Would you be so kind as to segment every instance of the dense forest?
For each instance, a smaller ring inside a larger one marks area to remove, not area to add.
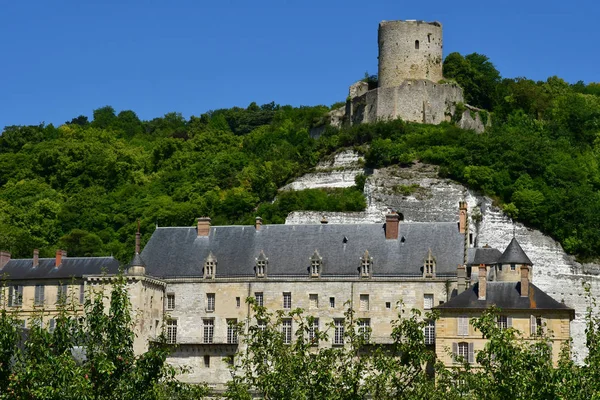
[[[113,255],[126,262],[132,255],[136,220],[140,219],[144,241],[149,238],[156,226],[192,225],[197,216],[209,215],[215,224],[250,224],[258,214],[268,223],[282,223],[289,211],[300,209],[336,211],[361,210],[365,205],[360,186],[341,190],[311,190],[278,194],[278,188],[316,165],[318,160],[344,147],[359,147],[370,166],[407,165],[416,160],[439,165],[441,176],[452,178],[492,197],[510,216],[559,240],[568,252],[586,260],[600,255],[600,83],[568,83],[556,76],[537,82],[523,78],[503,79],[487,57],[476,53],[465,56],[453,52],[443,61],[446,80],[455,80],[464,88],[467,103],[491,111],[492,126],[484,135],[462,130],[449,123],[436,126],[391,121],[339,129],[329,127],[319,139],[310,138],[309,131],[331,107],[297,107],[252,103],[246,108],[219,109],[186,119],[176,112],[142,122],[132,110],[116,112],[110,105],[93,111],[93,120],[81,115],[58,127],[51,125],[5,127],[0,138],[0,248],[11,251],[14,257],[30,257],[33,248],[39,248],[42,256],[52,256],[56,248],[66,249],[70,255]]]

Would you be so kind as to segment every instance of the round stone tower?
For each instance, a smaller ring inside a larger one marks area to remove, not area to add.
[[[381,88],[399,86],[405,79],[424,79],[436,82],[442,79],[442,25],[438,22],[429,22],[408,20],[406,21],[384,21],[379,24],[378,36],[379,52],[378,86]]]

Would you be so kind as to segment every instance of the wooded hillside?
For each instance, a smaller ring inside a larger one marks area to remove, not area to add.
[[[493,127],[481,136],[446,123],[438,126],[408,124],[398,121],[359,126],[341,130],[328,128],[318,141],[310,138],[308,129],[329,110],[329,106],[297,107],[269,104],[211,111],[186,119],[176,112],[148,121],[141,121],[132,110],[117,112],[109,106],[94,110],[92,122],[82,115],[58,127],[51,125],[6,127],[0,138],[0,248],[11,251],[14,257],[30,257],[33,248],[39,248],[42,256],[52,256],[56,248],[66,249],[71,256],[113,254],[124,262],[131,258],[136,221],[139,217],[145,241],[157,226],[192,225],[196,216],[211,215],[214,224],[250,224],[258,214],[268,223],[282,223],[288,212],[297,209],[348,211],[363,209],[365,204],[359,189],[325,191],[315,190],[283,194],[273,203],[278,187],[314,167],[320,158],[346,146],[361,146],[368,164],[377,167],[393,164],[407,164],[415,160],[441,165],[441,173],[495,198],[509,215],[560,240],[567,251],[584,259],[600,255],[600,171],[598,166],[600,151],[600,84],[569,84],[554,76],[540,83],[522,78],[504,80],[485,56],[474,54],[465,57],[453,52],[444,61],[445,78],[455,80],[465,88],[467,103],[490,109]]]

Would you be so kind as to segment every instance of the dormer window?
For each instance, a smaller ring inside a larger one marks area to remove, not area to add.
[[[216,274],[216,270],[217,262],[216,257],[212,254],[214,253],[210,252],[204,263],[204,278],[207,279],[214,279]]]
[[[373,259],[369,254],[368,250],[366,250],[364,254],[361,258],[360,271],[360,276],[363,278],[369,278],[371,275],[372,271]]]
[[[256,265],[255,267],[256,277],[266,277],[267,271],[268,258],[267,258],[262,250],[261,251],[259,255],[256,259]]]
[[[310,276],[316,278],[320,277],[322,266],[322,258],[319,254],[317,250],[315,248],[315,251],[311,257],[310,260]]]
[[[423,272],[423,276],[426,278],[430,278],[435,277],[435,273],[436,261],[432,254],[431,248],[430,250],[429,248],[428,254],[424,261]]]

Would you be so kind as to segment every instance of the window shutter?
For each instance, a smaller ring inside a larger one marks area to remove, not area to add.
[[[507,318],[507,328],[512,328],[513,324],[512,318],[513,317],[509,316]]]
[[[458,354],[458,344],[455,342],[452,343],[452,348],[453,360],[455,361]]]
[[[471,342],[469,343],[468,344],[468,361],[470,364],[474,363],[474,344],[475,343]]]
[[[531,336],[535,336],[537,332],[536,333],[537,329],[536,320],[535,316],[531,315],[530,318],[530,334]]]
[[[8,304],[9,306],[13,306],[14,288],[15,287],[11,286],[9,288],[9,295]]]

